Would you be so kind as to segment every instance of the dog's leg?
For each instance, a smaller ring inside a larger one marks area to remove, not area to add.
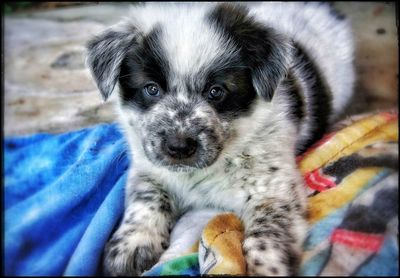
[[[280,276],[294,275],[300,262],[301,254],[301,245],[303,241],[306,230],[306,223],[304,219],[304,206],[295,200],[281,200],[274,198],[261,198],[248,203],[242,218],[245,225],[245,240],[243,246],[243,250],[246,258],[247,266],[247,272],[249,275]]]
[[[130,178],[127,185],[124,216],[120,226],[106,245],[104,256],[104,272],[109,275],[117,276],[138,275],[152,267],[157,261],[164,250],[168,247],[170,232],[175,222],[175,210],[174,205],[168,195],[161,187],[161,186],[148,177],[143,176]]]

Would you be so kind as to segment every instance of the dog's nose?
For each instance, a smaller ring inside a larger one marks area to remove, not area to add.
[[[194,138],[186,136],[178,135],[173,135],[167,137],[165,145],[166,151],[170,156],[174,158],[179,159],[187,158],[191,156],[196,152],[197,146],[197,142]]]

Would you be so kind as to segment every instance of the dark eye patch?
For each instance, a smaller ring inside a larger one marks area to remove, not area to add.
[[[144,88],[149,82],[153,82],[159,85],[163,91],[167,91],[167,77],[169,70],[169,66],[166,60],[160,41],[161,31],[160,27],[156,27],[146,36],[145,36],[141,45],[130,50],[124,59],[121,64],[119,80],[120,86],[120,92],[123,104],[129,106],[135,107],[144,111],[148,109],[160,99],[147,97],[144,93]]]
[[[251,105],[256,97],[256,93],[252,85],[251,78],[251,74],[249,69],[245,67],[240,67],[240,63],[238,66],[233,68],[227,68],[213,72],[212,70],[207,77],[206,87],[205,91],[208,92],[209,88],[214,85],[223,86],[226,90],[226,95],[223,101],[216,103],[210,103],[214,106],[218,113],[230,115],[234,117],[247,113],[250,109]]]

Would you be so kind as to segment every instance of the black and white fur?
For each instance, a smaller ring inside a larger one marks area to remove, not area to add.
[[[327,126],[351,97],[354,79],[352,60],[353,46],[348,22],[332,13],[328,6],[316,3],[257,3],[246,6],[226,3],[149,3],[133,6],[130,16],[88,42],[88,65],[105,100],[116,90],[120,122],[130,146],[133,161],[126,187],[125,211],[121,224],[105,247],[104,271],[112,275],[137,275],[150,268],[168,246],[170,233],[178,217],[186,210],[211,207],[234,212],[240,216],[245,226],[245,238],[243,246],[249,274],[268,275],[287,275],[295,273],[301,254],[301,245],[306,232],[305,212],[306,204],[302,178],[296,167],[295,156],[324,134]]]

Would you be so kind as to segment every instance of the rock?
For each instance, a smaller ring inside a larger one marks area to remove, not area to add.
[[[4,41],[5,51],[4,59],[5,119],[4,125],[5,135],[17,135],[41,132],[62,132],[88,126],[102,122],[114,122],[114,114],[111,103],[104,104],[90,75],[89,71],[85,66],[85,45],[88,39],[102,30],[109,24],[117,21],[121,14],[126,12],[126,5],[95,5],[61,9],[43,12],[35,12],[5,17]]]
[[[384,109],[397,107],[398,99],[398,40],[396,23],[395,2],[335,2],[335,7],[349,18],[351,22],[355,39],[355,61],[357,77],[357,82],[354,100],[348,112],[350,114]],[[385,33],[377,32],[379,29],[385,30]]]

